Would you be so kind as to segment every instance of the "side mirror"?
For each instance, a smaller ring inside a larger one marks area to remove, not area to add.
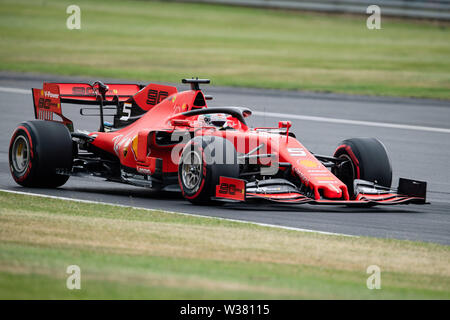
[[[291,121],[279,121],[278,126],[281,130],[281,128],[286,128],[288,131],[289,129],[292,125]]]
[[[286,141],[288,140],[289,134],[289,130],[292,125],[291,121],[279,121],[278,125],[279,129],[286,128]]]

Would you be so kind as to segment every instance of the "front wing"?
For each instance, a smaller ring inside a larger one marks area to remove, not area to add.
[[[250,193],[246,195],[246,199],[265,199],[274,202],[296,204],[305,204],[328,205],[364,206],[384,205],[407,204],[412,203],[421,204],[425,204],[425,198],[405,196],[392,193],[375,196],[371,195],[358,195],[357,199],[353,200],[331,200],[323,199],[317,200],[298,194],[291,193],[279,194],[258,194]]]
[[[361,180],[355,180],[355,189],[358,196],[353,200],[314,199],[299,192],[294,184],[282,179],[274,179],[269,182],[258,185],[254,183],[247,183],[243,180],[225,177],[221,177],[220,182],[216,189],[216,199],[220,200],[245,201],[253,199],[260,199],[278,203],[297,204],[334,205],[359,206],[391,205],[402,204],[426,204],[426,182],[400,178],[398,189],[388,189],[377,185],[373,183]]]

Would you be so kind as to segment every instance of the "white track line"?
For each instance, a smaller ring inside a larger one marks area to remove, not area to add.
[[[450,129],[445,128],[431,127],[411,125],[392,123],[385,123],[368,121],[364,121],[343,119],[323,117],[291,114],[266,112],[256,111],[251,114],[258,116],[277,118],[302,120],[320,122],[334,123],[343,124],[354,125],[367,126],[387,128],[402,129],[410,130],[423,131],[445,133],[450,133]]]
[[[421,126],[411,125],[392,123],[387,123],[367,121],[354,120],[334,118],[313,116],[300,115],[281,113],[254,111],[253,115],[266,117],[277,118],[291,119],[311,121],[343,124],[352,125],[367,126],[387,128],[400,129],[434,132],[443,133],[450,133],[450,129],[444,128]],[[27,90],[18,88],[0,87],[0,92],[4,92],[24,94],[31,94],[31,90]]]
[[[22,89],[16,88],[4,87],[0,87],[0,92],[16,93],[23,94],[32,94],[31,89]]]
[[[78,199],[63,197],[41,194],[26,192],[16,191],[5,189],[0,189],[1,192],[33,196],[45,198],[56,199],[60,200],[77,202],[81,203],[94,204],[106,205],[125,208],[134,209],[144,210],[149,211],[161,211],[166,213],[197,217],[200,218],[217,219],[219,220],[235,222],[274,228],[297,231],[315,233],[327,235],[339,236],[352,237],[359,237],[352,235],[321,231],[291,227],[269,224],[248,221],[218,217],[206,216],[195,214],[169,211],[160,209],[151,209],[143,207],[138,207],[111,203],[88,200]]]

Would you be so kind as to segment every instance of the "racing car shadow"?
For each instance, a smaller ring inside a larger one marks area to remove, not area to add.
[[[181,193],[174,192],[160,191],[155,191],[147,189],[136,187],[136,188],[128,186],[116,188],[94,187],[92,187],[71,187],[67,189],[72,191],[94,193],[109,195],[118,196],[122,196],[138,198],[147,199],[170,200],[183,200]]]
[[[298,212],[306,213],[310,212],[323,213],[331,212],[336,213],[352,213],[359,214],[364,213],[371,214],[369,213],[386,214],[398,213],[407,214],[417,214],[424,213],[416,208],[406,208],[384,207],[359,207],[337,206],[311,205],[307,204],[299,205],[290,205],[267,203],[262,202],[260,203],[236,204],[229,203],[221,208],[227,208],[231,210],[254,211],[268,211],[293,212],[300,213]]]

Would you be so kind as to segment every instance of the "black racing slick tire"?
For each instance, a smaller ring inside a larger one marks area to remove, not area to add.
[[[64,171],[69,171],[72,169],[73,153],[73,144],[70,132],[64,124],[51,121],[35,120],[21,123],[14,132],[11,139],[9,149],[9,165],[12,176],[18,184],[27,187],[56,188],[66,183],[70,176],[60,173]]]
[[[228,140],[220,137],[210,136],[200,136],[194,138],[188,142],[182,151],[178,167],[178,177],[179,183],[183,196],[192,203],[197,204],[210,204],[215,202],[211,198],[215,196],[216,185],[218,185],[221,176],[235,178],[239,178],[239,167],[236,150],[233,144]]]
[[[392,179],[392,166],[385,147],[377,138],[351,138],[341,142],[334,153],[334,157],[347,159],[347,161],[333,170],[333,172],[340,180],[346,184],[349,191],[350,196],[354,195],[354,188],[353,183],[355,179],[360,179],[372,182],[385,187],[391,187]]]

